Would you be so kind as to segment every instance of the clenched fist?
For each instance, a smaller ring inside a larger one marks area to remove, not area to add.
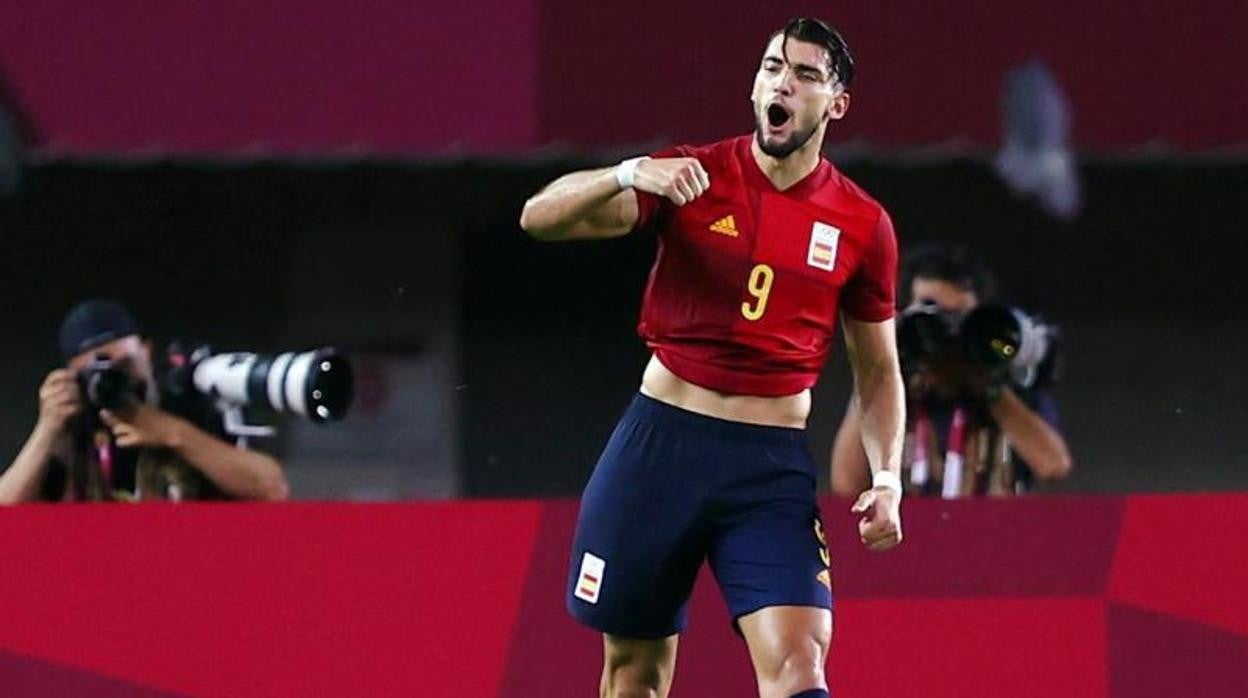
[[[866,514],[859,522],[860,541],[870,550],[875,551],[887,550],[899,544],[902,539],[901,521],[899,508],[900,495],[896,490],[886,487],[877,486],[862,493],[852,508],[852,512]]]
[[[679,206],[689,203],[710,189],[709,176],[697,158],[662,158],[644,160],[638,163],[634,175],[633,185],[635,189],[666,197]]]

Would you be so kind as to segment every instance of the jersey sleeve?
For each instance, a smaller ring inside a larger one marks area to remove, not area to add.
[[[673,206],[672,202],[665,197],[648,192],[634,189],[638,206],[638,217],[633,229],[634,231],[646,228],[664,212]],[[685,157],[692,157],[693,149],[688,146],[676,146],[650,153],[649,157],[653,159]]]
[[[886,211],[882,211],[873,237],[856,271],[842,291],[841,306],[846,313],[855,319],[866,322],[881,322],[894,316],[897,278],[898,254],[896,239],[892,221]]]

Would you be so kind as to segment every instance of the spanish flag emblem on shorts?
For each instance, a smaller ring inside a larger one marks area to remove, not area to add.
[[[605,571],[605,560],[585,551],[582,562],[574,596],[591,604],[597,604]]]

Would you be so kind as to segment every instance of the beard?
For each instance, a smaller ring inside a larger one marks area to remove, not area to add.
[[[759,147],[766,155],[778,159],[784,159],[797,150],[805,146],[815,134],[818,128],[818,122],[803,130],[795,127],[787,138],[779,142],[767,142],[764,130],[764,124],[765,116],[756,116],[756,140]]]

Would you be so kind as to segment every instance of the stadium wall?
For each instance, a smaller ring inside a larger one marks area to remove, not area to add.
[[[860,61],[853,109],[833,136],[889,148],[957,140],[983,147],[999,143],[999,94],[1005,70],[1035,57],[1047,62],[1074,104],[1074,141],[1084,149],[1105,150],[1148,144],[1197,151],[1248,142],[1248,90],[1234,72],[1215,68],[1248,64],[1248,50],[1235,28],[1248,25],[1248,5],[1230,0],[1204,0],[1192,3],[948,2],[935,11],[922,0],[875,3],[798,2],[762,5],[748,0],[692,0],[675,5],[658,0],[606,5],[568,0],[497,0],[449,5],[382,0],[363,6],[343,0],[268,6],[236,0],[159,5],[133,0],[88,4],[66,0],[0,0],[0,77],[33,142],[44,152],[67,155],[374,153],[395,155],[521,152],[539,146],[626,148],[646,143],[712,139],[751,126],[746,98],[766,33],[796,14],[824,15],[842,26]]]
[[[516,500],[462,503],[20,507],[0,510],[0,683],[6,696],[150,696],[178,694],[209,696],[395,695],[507,697],[587,695],[595,689],[601,649],[597,635],[575,624],[562,610],[568,548],[576,502]],[[859,546],[847,501],[822,501],[832,545],[837,627],[829,670],[835,692],[858,697],[899,695],[1124,698],[1155,696],[1237,697],[1248,681],[1248,547],[1248,496],[1211,496],[1043,498],[1019,501],[906,502],[906,542],[896,552],[872,555]],[[673,696],[744,696],[754,693],[744,646],[731,631],[711,579],[704,575],[692,602],[691,627],[683,642]]]

